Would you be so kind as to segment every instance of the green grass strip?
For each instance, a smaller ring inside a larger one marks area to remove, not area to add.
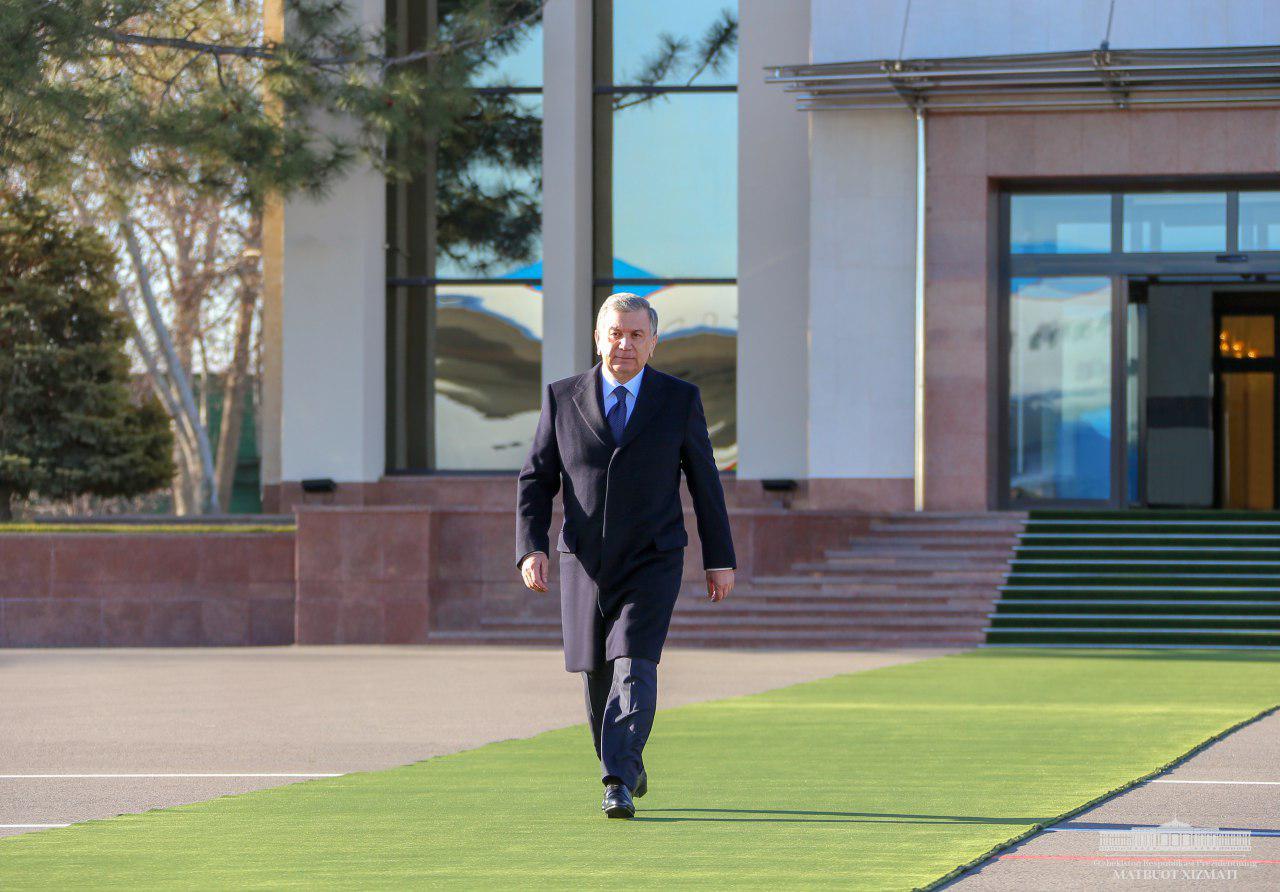
[[[634,821],[606,820],[597,807],[602,792],[587,730],[582,724],[381,771],[312,780],[203,802],[0,839],[0,888],[228,886],[319,888],[490,888],[515,884],[531,888],[809,888],[910,889],[927,887],[1055,821],[1134,783],[1277,704],[1280,656],[1259,652],[1004,650],[981,651],[794,685],[758,694],[662,710],[645,754],[651,788]],[[352,734],[394,734],[391,725],[380,730],[351,728]],[[50,770],[92,770],[94,766],[50,766]],[[250,771],[298,766],[242,766]]]
[[[129,524],[115,523],[37,523],[15,522],[0,524],[0,533],[68,533],[101,532],[142,534],[167,533],[252,532],[291,533],[296,532],[296,524],[165,524],[135,523]]]

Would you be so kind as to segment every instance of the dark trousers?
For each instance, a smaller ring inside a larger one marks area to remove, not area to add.
[[[651,730],[656,710],[657,686],[657,662],[645,658],[619,657],[608,662],[599,672],[583,671],[587,715],[597,754],[601,761],[602,781],[607,782],[610,776],[619,779],[633,792],[643,766],[642,751]]]

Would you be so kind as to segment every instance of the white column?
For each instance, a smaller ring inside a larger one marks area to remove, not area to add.
[[[284,209],[281,405],[281,478],[287,482],[317,476],[352,482],[379,480],[385,469],[385,180],[366,163],[357,161],[322,200],[290,197]],[[370,30],[383,24],[384,0],[347,0],[353,16]],[[351,136],[355,131],[352,122],[326,116],[324,128]]]
[[[592,20],[590,0],[550,0],[543,13],[544,53],[543,109],[543,318],[542,377],[544,384],[583,371],[592,364],[591,330],[592,254]]]
[[[765,66],[808,61],[810,32],[809,0],[740,0],[738,180],[738,329],[737,420],[739,444],[738,479],[801,478],[808,476],[809,372],[808,364],[809,284],[809,114],[797,111],[793,95],[765,82]]]
[[[813,478],[914,478],[914,371],[915,125],[912,113],[906,109],[813,113],[810,281],[810,407],[809,472]]]

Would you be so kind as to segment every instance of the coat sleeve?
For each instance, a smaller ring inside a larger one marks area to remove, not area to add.
[[[554,395],[549,384],[545,390],[540,416],[529,453],[518,477],[517,505],[516,552],[517,567],[530,552],[539,551],[549,555],[549,532],[553,499],[561,486],[561,462],[555,434],[555,420],[556,408]]]
[[[699,388],[694,386],[684,440],[681,449],[681,465],[693,502],[702,549],[704,569],[717,568],[736,568],[736,561],[729,520],[718,470],[715,463]]]

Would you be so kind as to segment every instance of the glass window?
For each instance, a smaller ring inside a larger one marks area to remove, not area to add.
[[[436,276],[443,278],[503,277],[539,261],[541,254],[541,148],[542,96],[522,94],[476,95],[471,115],[440,146],[437,177],[437,237]]]
[[[1010,301],[1010,495],[1015,499],[1108,499],[1110,494],[1111,461],[1111,280],[1101,277],[1012,278]]]
[[[1123,197],[1123,239],[1125,252],[1171,252],[1224,251],[1226,247],[1226,193],[1133,193]]]
[[[1111,249],[1111,197],[1107,194],[1089,195],[1012,195],[1010,201],[1010,251],[1015,254],[1055,254],[1108,253]]]
[[[531,25],[505,32],[486,44],[486,64],[476,71],[472,78],[473,87],[537,87],[543,84],[543,37],[542,22],[538,20]]]
[[[460,123],[440,133],[435,165],[425,165],[411,182],[388,187],[388,273],[392,278],[418,281],[388,289],[387,466],[393,470],[518,470],[535,429],[540,406],[541,298],[539,288],[508,280],[541,278],[541,156],[543,40],[541,17],[523,21],[538,3],[505,4],[499,12],[509,26],[485,43],[479,66],[469,67],[470,106]],[[433,32],[446,43],[457,38],[455,23],[474,4],[444,0],[388,18],[408,30],[410,45],[423,45]],[[438,280],[480,280],[480,284],[437,284]]]
[[[1242,192],[1239,196],[1239,226],[1238,230],[1239,248],[1243,251],[1280,250],[1280,192]]]
[[[628,0],[612,4],[613,30],[613,84],[642,84],[681,85],[694,82],[705,85],[737,84],[737,3],[724,0]],[[700,61],[705,59],[716,40],[723,42],[723,50],[717,55],[721,65],[701,68]],[[727,31],[732,33],[733,41],[723,41]]]
[[[737,274],[737,95],[732,93],[668,94],[636,105],[624,105],[613,112],[612,157],[612,256],[632,270],[627,277],[662,277],[732,278]]]
[[[659,316],[659,343],[650,362],[657,368],[698,385],[701,392],[711,441],[718,468],[722,470],[735,469],[737,460],[736,402],[737,287],[732,285],[674,285],[646,290],[646,295]]]
[[[1146,303],[1128,303],[1127,311],[1125,372],[1126,402],[1126,491],[1129,504],[1138,504],[1140,500],[1140,457],[1142,409],[1141,405],[1142,391],[1141,379],[1143,358],[1140,350],[1145,339],[1146,313]]]
[[[596,306],[609,292],[628,291],[648,297],[659,316],[659,343],[651,363],[656,367],[700,386],[716,464],[722,471],[737,468],[736,410],[737,271],[737,1],[733,0],[595,0],[594,208],[593,255]]]
[[[542,298],[540,288],[521,285],[486,284],[482,285],[439,285],[436,290],[437,350],[434,367],[434,417],[436,433],[436,466],[451,470],[519,470],[527,454],[537,423],[541,401]]]

